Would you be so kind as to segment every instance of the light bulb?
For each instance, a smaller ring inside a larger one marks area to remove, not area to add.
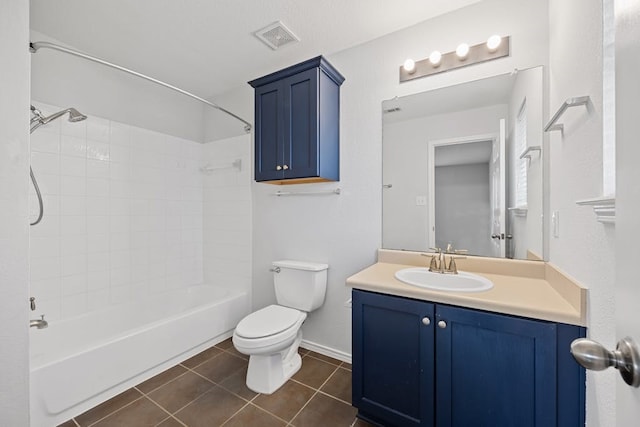
[[[404,64],[403,65],[404,70],[410,74],[413,74],[411,73],[415,72],[415,61],[409,58],[410,59],[405,60]]]
[[[494,52],[497,50],[501,43],[502,38],[498,35],[493,35],[488,38],[488,39],[486,44],[488,49],[490,52]]]
[[[442,55],[438,50],[434,51],[429,55],[429,59],[430,63],[434,66],[438,66],[440,63],[442,56]]]
[[[456,49],[456,54],[460,60],[465,60],[469,52],[469,45],[465,43],[461,43]]]

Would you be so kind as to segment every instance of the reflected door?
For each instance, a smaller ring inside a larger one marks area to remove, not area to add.
[[[505,224],[506,220],[505,215],[505,168],[506,124],[505,119],[500,119],[499,124],[499,137],[494,139],[493,143],[490,168],[491,172],[491,190],[490,194],[491,204],[491,226],[492,256],[497,257],[505,257],[506,250],[505,237]]]

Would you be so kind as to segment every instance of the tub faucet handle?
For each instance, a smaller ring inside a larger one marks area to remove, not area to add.
[[[30,297],[30,307],[31,311],[35,311],[36,310],[35,297]]]

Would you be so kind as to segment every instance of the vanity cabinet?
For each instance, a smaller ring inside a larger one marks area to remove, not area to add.
[[[339,181],[339,89],[345,78],[325,59],[321,56],[249,82],[255,91],[255,180],[277,184],[289,184],[310,182]]]
[[[488,312],[358,290],[353,289],[353,405],[359,409],[359,417],[383,426],[454,426],[458,427],[481,426],[556,426],[560,427],[584,425],[584,370],[572,359],[568,346],[573,339],[584,336],[586,330],[581,327]]]

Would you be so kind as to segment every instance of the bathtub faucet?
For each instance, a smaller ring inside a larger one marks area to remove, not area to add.
[[[30,327],[36,327],[37,329],[41,329],[49,327],[48,326],[48,322],[44,319],[44,315],[41,315],[41,319],[31,319],[30,322]]]

